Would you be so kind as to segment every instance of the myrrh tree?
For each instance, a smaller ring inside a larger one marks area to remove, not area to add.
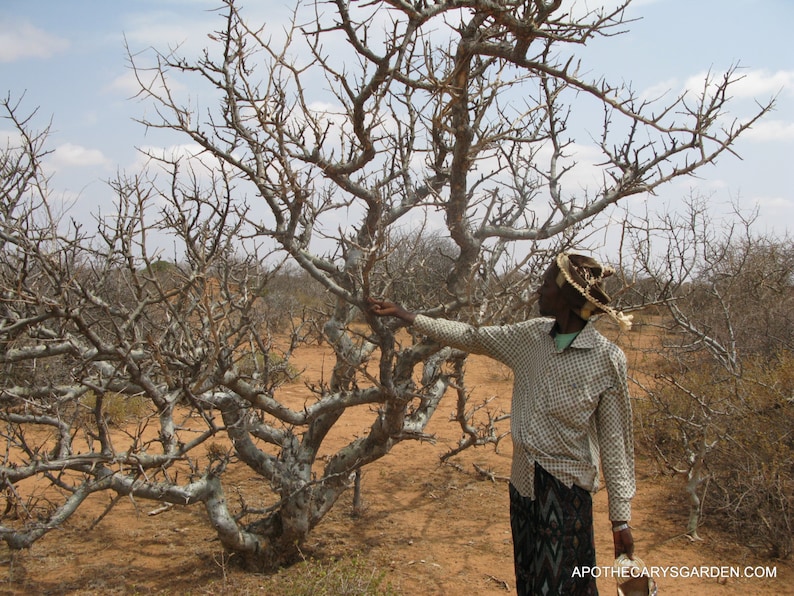
[[[3,104],[20,137],[2,153],[1,344],[4,459],[0,469],[9,505],[0,535],[12,548],[24,548],[64,522],[89,495],[102,491],[171,503],[203,504],[223,546],[254,568],[271,568],[293,560],[301,544],[350,484],[351,474],[385,455],[400,441],[424,438],[426,426],[450,384],[463,389],[463,355],[408,334],[366,312],[367,296],[400,295],[425,312],[480,321],[507,321],[531,307],[531,285],[550,253],[579,241],[597,215],[629,196],[647,192],[712,162],[772,106],[770,102],[744,123],[724,121],[735,69],[705,83],[700,96],[681,95],[664,104],[642,100],[631,88],[582,75],[577,57],[592,38],[618,33],[625,24],[625,7],[575,14],[558,0],[322,1],[298,8],[287,35],[248,20],[236,1],[224,0],[220,27],[202,57],[188,60],[175,50],[131,57],[144,100],[154,107],[142,125],[175,132],[202,149],[197,159],[155,157],[161,171],[121,177],[110,185],[118,207],[112,217],[97,218],[96,233],[53,217],[40,164],[46,137],[10,100]],[[285,340],[277,343],[268,332],[268,284],[282,262],[303,270],[332,297],[327,307],[290,310]],[[289,354],[318,330],[337,358],[328,379],[308,380],[305,401],[285,400],[279,387],[291,374]],[[585,188],[576,180],[575,133],[568,117],[586,104],[599,107],[595,131],[581,132],[600,149],[600,179]],[[226,500],[225,471],[241,464],[268,481],[274,497],[260,507]],[[347,408],[371,410],[369,431],[319,460],[325,438]],[[467,395],[458,395],[464,447],[499,440],[491,419],[479,426],[465,415]],[[159,234],[179,246],[179,256],[166,263],[151,242]],[[113,408],[130,409],[140,403],[140,424],[117,427]],[[185,88],[213,105],[198,107],[179,91]]]

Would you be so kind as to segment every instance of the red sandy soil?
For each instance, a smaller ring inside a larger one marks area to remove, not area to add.
[[[427,430],[436,436],[436,443],[405,442],[395,447],[389,455],[364,470],[362,478],[363,513],[353,516],[350,490],[312,534],[305,546],[306,556],[324,561],[356,554],[397,593],[411,595],[501,595],[515,593],[506,478],[509,473],[511,450],[509,436],[498,447],[469,450],[454,458],[454,465],[439,465],[439,457],[457,442],[461,432],[447,418],[455,406],[452,395],[446,397]],[[123,498],[102,521],[91,527],[110,502],[105,494],[82,508],[68,524],[39,540],[30,550],[15,554],[0,546],[0,594],[286,594],[283,577],[300,572],[300,566],[272,577],[247,573],[227,564],[201,507],[173,507],[157,515],[149,515],[159,504]],[[752,548],[738,544],[715,530],[702,529],[700,542],[693,542],[685,535],[686,511],[681,480],[657,475],[651,462],[639,458],[633,520],[636,554],[649,565],[685,571],[707,567],[709,577],[657,577],[660,595],[718,595],[794,594],[794,562],[762,559]],[[467,384],[479,401],[496,396],[490,407],[509,410],[511,379],[504,368],[488,359],[472,357],[467,367]],[[613,557],[605,490],[594,497],[598,566],[610,567]],[[366,430],[372,417],[367,410],[346,412],[329,438],[329,452]],[[318,380],[331,361],[319,346],[305,351],[302,356],[306,369],[299,383],[285,389],[298,397],[305,391],[302,382]],[[230,472],[242,494],[270,497],[266,484],[244,468]],[[717,567],[744,569],[759,566],[771,569],[777,577],[714,577]],[[616,594],[614,578],[599,579],[600,594]],[[476,470],[475,465],[493,474],[490,479]],[[633,366],[643,366],[643,361],[634,357]],[[227,489],[230,500],[236,498],[233,490]]]

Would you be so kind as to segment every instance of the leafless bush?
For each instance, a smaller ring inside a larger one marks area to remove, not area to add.
[[[731,530],[746,543],[779,558],[792,554],[794,475],[790,464],[794,453],[794,387],[792,379],[791,311],[794,306],[794,284],[791,240],[752,235],[750,221],[720,230],[706,220],[702,202],[693,202],[689,228],[669,218],[670,248],[666,255],[644,252],[639,260],[648,278],[642,288],[657,290],[642,299],[664,306],[660,345],[651,349],[661,357],[653,380],[639,382],[649,398],[647,407],[641,412],[646,448],[663,463],[664,469],[685,476],[690,506],[688,531],[695,538],[702,522]]]

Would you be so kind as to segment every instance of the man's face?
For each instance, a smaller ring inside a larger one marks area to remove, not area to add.
[[[569,307],[556,283],[556,277],[559,269],[553,263],[546,271],[543,276],[541,284],[536,291],[538,297],[538,306],[540,314],[544,316],[555,316],[569,309]]]

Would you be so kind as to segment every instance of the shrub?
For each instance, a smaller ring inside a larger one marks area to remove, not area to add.
[[[669,368],[649,392],[650,401],[636,413],[642,418],[644,434],[640,444],[667,469],[687,476],[692,520],[726,529],[745,544],[767,552],[771,557],[784,558],[794,552],[794,520],[792,514],[794,487],[794,402],[794,354],[784,350],[771,359],[761,358],[744,360],[741,377],[727,376],[722,368],[702,361],[691,367]],[[696,525],[689,530],[696,536]]]
[[[261,352],[257,352],[254,356],[251,352],[246,352],[237,363],[238,370],[242,375],[250,377],[257,375],[261,378],[266,380],[268,386],[275,387],[294,380],[299,377],[300,373],[285,357],[275,352],[271,351],[266,355]]]
[[[151,413],[151,405],[149,400],[142,396],[136,395],[127,395],[119,393],[109,393],[103,396],[102,405],[102,412],[106,423],[110,425],[120,426],[132,419],[140,419]],[[89,392],[82,398],[80,402],[83,407],[94,410],[97,404],[97,396],[93,392]]]
[[[275,580],[267,592],[273,596],[388,596],[400,594],[392,585],[384,580],[385,572],[373,567],[366,559],[356,556],[327,561],[308,560],[289,569],[281,570],[274,578]]]

